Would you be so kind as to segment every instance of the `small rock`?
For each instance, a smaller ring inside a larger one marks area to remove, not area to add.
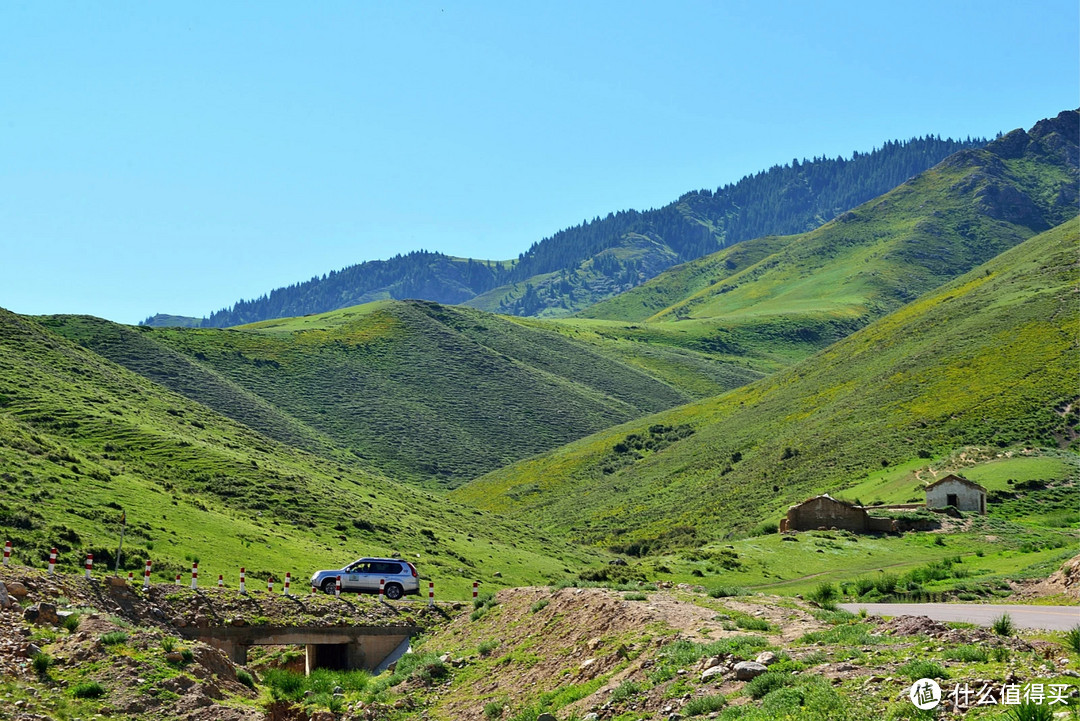
[[[183,660],[183,655],[179,652],[173,651],[165,654],[165,658],[167,662],[172,663],[181,663]]]
[[[16,581],[12,581],[7,584],[6,590],[9,595],[16,598],[22,598],[28,595],[28,591],[25,585]]]
[[[593,712],[590,712],[583,717],[582,721],[599,721],[599,717],[597,713]],[[620,558],[616,560],[621,560]]]
[[[502,576],[501,572],[497,571],[496,570],[493,574],[493,577],[497,578],[501,578]]]
[[[758,655],[755,662],[762,664],[766,666],[770,665],[776,661],[776,656],[773,652],[765,651]]]
[[[43,651],[41,648],[35,644],[30,643],[27,647],[25,654],[28,658],[32,658]]]
[[[714,666],[704,671],[701,675],[701,681],[703,682],[708,680],[716,676],[722,676],[724,672],[723,668],[719,666]]]
[[[537,717],[537,721],[557,721],[556,717],[548,713],[542,713]]]
[[[584,670],[590,667],[595,664],[596,660],[595,658],[589,658],[582,662],[579,667],[580,670]]]
[[[3,582],[0,582],[0,608],[6,609],[12,605],[12,601],[8,593],[6,586]]]
[[[595,650],[602,644],[602,640],[598,637],[588,640],[587,647],[591,650]]]
[[[182,616],[178,615],[172,619],[172,626],[179,628],[185,628],[188,624],[187,620]]]
[[[106,582],[108,586],[121,588],[127,586],[126,579],[118,576],[106,576]]]
[[[744,681],[748,681],[766,672],[767,670],[766,666],[760,663],[747,661],[743,661],[735,664],[734,669],[737,680]]]

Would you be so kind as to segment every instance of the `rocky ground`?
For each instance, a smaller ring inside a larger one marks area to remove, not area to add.
[[[801,719],[918,718],[906,694],[915,678],[937,676],[942,687],[1058,684],[1075,704],[1080,663],[1059,634],[998,634],[991,630],[904,616],[887,620],[826,610],[799,599],[760,595],[713,598],[701,588],[688,586],[618,590],[607,588],[516,588],[473,604],[445,605],[429,611],[421,601],[388,605],[369,597],[285,596],[210,588],[197,591],[166,583],[144,591],[123,584],[10,567],[0,570],[8,598],[0,596],[0,720],[126,718],[144,719],[316,721],[417,719],[531,721],[548,718],[629,721],[684,718]],[[263,650],[245,667],[236,666],[216,648],[181,639],[183,628],[241,624],[310,625],[422,625],[426,630],[413,651],[388,673],[370,680],[366,675],[283,676],[273,668],[295,666],[299,649]],[[1005,718],[1006,707],[946,701],[936,713],[939,718]]]

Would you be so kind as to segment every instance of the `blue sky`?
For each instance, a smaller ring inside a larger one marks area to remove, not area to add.
[[[157,311],[197,316],[335,268],[421,248],[481,258],[512,258],[545,235],[609,211],[660,206],[690,189],[712,188],[791,159],[868,150],[886,140],[925,134],[991,136],[1080,105],[1080,20],[1076,0],[1047,0],[1036,5],[1011,2],[572,2],[68,3],[7,0],[0,9],[0,304],[20,313],[88,313],[131,324]]]

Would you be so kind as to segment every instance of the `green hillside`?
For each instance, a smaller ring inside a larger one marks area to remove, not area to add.
[[[464,303],[483,310],[521,316],[563,316],[634,287],[668,267],[762,235],[807,232],[844,211],[877,196],[955,152],[984,145],[985,139],[954,140],[928,136],[904,141],[889,141],[869,152],[854,152],[850,158],[813,158],[775,166],[722,187],[689,192],[663,207],[646,211],[622,210],[567,228],[537,242],[513,260],[495,261],[452,257],[439,252],[417,251],[383,260],[365,262],[272,291],[256,299],[244,300],[193,322],[202,327],[229,327],[270,319],[319,313],[379,300],[416,298],[448,304]],[[192,325],[192,319],[158,313],[142,323],[153,326]]]
[[[1066,112],[1051,120],[1041,121],[1029,132],[1017,130],[980,149],[962,151],[886,194],[809,233],[797,236],[757,239],[671,269],[644,285],[583,311],[581,318],[617,321],[638,326],[621,330],[625,336],[666,334],[689,347],[780,362],[805,357],[1035,234],[1061,223],[1074,212],[1078,201],[1077,112]]]
[[[657,349],[650,357],[664,368],[656,373],[611,351],[555,333],[470,309],[446,307],[421,301],[386,301],[315,316],[265,322],[236,329],[136,329],[85,317],[42,318],[42,323],[113,361],[286,444],[379,471],[395,479],[452,485],[607,427],[696,398],[680,387],[720,392],[757,379],[761,374],[737,365],[727,366],[703,354]]]
[[[588,542],[619,544],[634,539],[698,543],[776,516],[789,504],[817,492],[839,489],[875,471],[923,458],[939,458],[967,445],[996,447],[1068,445],[1077,416],[1063,411],[1075,399],[1080,367],[1075,338],[1080,315],[1076,302],[1078,223],[1075,218],[1012,249],[793,367],[735,391],[616,427],[492,473],[452,493],[454,500],[533,521]]]
[[[222,573],[234,583],[239,566],[246,566],[252,583],[291,571],[299,584],[314,568],[332,568],[363,555],[401,552],[438,583],[444,594],[464,595],[473,580],[487,580],[498,570],[505,584],[531,583],[559,575],[585,558],[580,552],[514,523],[391,482],[380,476],[288,447],[68,341],[34,321],[0,309],[0,467],[6,495],[0,501],[0,528],[15,547],[15,562],[42,566],[51,545],[60,548],[62,568],[78,569],[86,551],[92,551],[99,566],[112,566],[118,536],[120,511],[126,511],[128,523],[123,568],[140,569],[145,558],[154,560],[157,579],[168,579],[198,558],[205,578]]]

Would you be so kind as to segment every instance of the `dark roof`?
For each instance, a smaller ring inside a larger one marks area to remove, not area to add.
[[[837,504],[852,508],[858,509],[860,507],[851,502],[838,499],[833,497],[827,493],[812,497],[790,507],[793,508],[798,507],[815,500],[820,499],[824,499]]]
[[[957,475],[953,474],[950,474],[925,487],[924,491],[928,490],[948,481],[953,481],[962,483],[979,490],[985,493],[987,489],[979,484]]]

